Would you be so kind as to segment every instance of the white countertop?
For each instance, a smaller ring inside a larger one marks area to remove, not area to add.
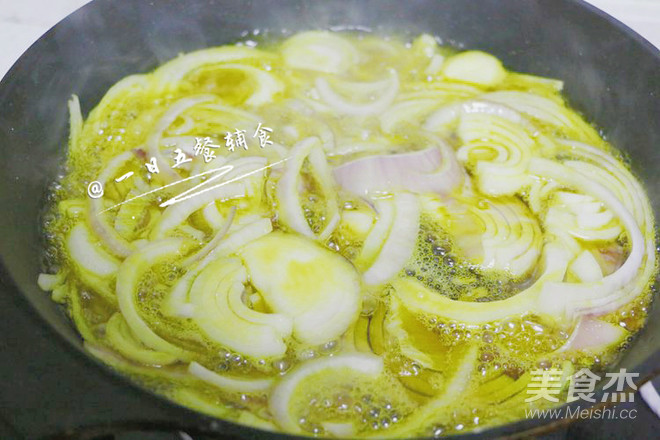
[[[4,75],[23,52],[47,30],[69,14],[90,0],[0,0],[0,78]],[[656,46],[660,48],[660,0],[588,0],[593,4],[621,21],[639,33]]]

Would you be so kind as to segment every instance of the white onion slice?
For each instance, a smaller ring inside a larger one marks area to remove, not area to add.
[[[215,100],[217,98],[211,95],[201,95],[197,96],[183,98],[171,105],[165,113],[160,118],[153,129],[145,144],[145,147],[149,156],[154,157],[159,165],[159,170],[162,171],[169,181],[177,180],[181,177],[170,167],[161,154],[159,148],[163,134],[172,123],[183,113],[189,109],[199,104]]]
[[[217,247],[229,230],[235,216],[236,207],[232,207],[223,227],[219,230],[211,240],[198,251],[194,254],[188,257],[182,262],[182,266],[186,267],[190,265],[204,257],[212,250]]]
[[[440,108],[429,116],[423,126],[424,129],[433,132],[443,131],[449,125],[455,122],[461,115],[477,113],[498,116],[517,124],[528,125],[528,123],[521,114],[509,107],[497,103],[480,100],[470,100],[465,102],[455,104],[451,104]]]
[[[320,138],[310,137],[296,144],[292,150],[290,158],[283,175],[277,185],[277,197],[280,203],[279,209],[280,215],[280,221],[290,228],[310,238],[327,239],[339,222],[339,214],[335,189],[332,174],[326,160],[324,152],[320,145]],[[305,159],[309,160],[314,176],[318,182],[327,201],[326,208],[326,216],[327,220],[323,230],[316,234],[312,229],[304,214],[300,201],[300,175]]]
[[[324,371],[340,370],[374,377],[382,373],[384,367],[382,358],[376,356],[356,353],[357,354],[344,354],[311,361],[302,364],[283,378],[271,392],[269,400],[269,408],[271,413],[280,427],[296,434],[302,431],[295,416],[291,414],[289,407],[291,399],[300,383],[305,379],[311,376]],[[353,383],[350,377],[345,377],[349,384]]]
[[[152,349],[176,355],[181,359],[187,358],[185,351],[167,341],[155,333],[142,318],[135,303],[135,298],[140,280],[149,267],[164,259],[178,256],[183,243],[182,239],[168,239],[151,243],[130,255],[121,265],[117,274],[116,292],[120,311],[135,336],[143,343]]]
[[[105,246],[115,255],[121,257],[127,257],[134,249],[133,245],[120,236],[115,229],[106,222],[101,216],[103,213],[103,198],[91,198],[89,202],[89,219],[92,230]],[[133,151],[127,151],[113,158],[99,175],[97,179],[103,186],[116,175],[119,169],[129,160],[134,157]]]
[[[416,196],[406,193],[399,193],[394,198],[394,216],[388,237],[375,261],[363,275],[364,282],[368,285],[376,285],[383,284],[397,274],[411,257],[415,247],[419,228],[419,221],[421,208]]]
[[[563,165],[544,159],[534,158],[530,163],[530,172],[537,175],[553,179],[581,190],[601,201],[617,216],[627,232],[631,245],[630,255],[624,264],[615,272],[605,277],[599,283],[546,283],[539,298],[541,308],[550,313],[559,313],[563,312],[569,316],[578,311],[585,313],[593,313],[593,308],[617,297],[617,291],[633,281],[637,275],[642,264],[645,253],[646,245],[645,240],[635,219],[630,212],[614,195],[610,190],[600,184],[589,179]]]
[[[190,268],[188,272],[178,280],[170,292],[164,304],[163,309],[164,313],[169,316],[175,316],[187,318],[191,318],[194,313],[194,307],[188,301],[188,294],[191,286],[196,276],[209,264],[216,259],[225,256],[232,254],[246,244],[271,232],[272,226],[270,219],[264,218],[247,224],[223,239],[218,244],[215,248],[209,251],[207,255]]]
[[[354,103],[348,102],[333,90],[325,78],[317,78],[315,85],[320,97],[333,109],[341,114],[353,116],[365,116],[382,113],[394,101],[399,89],[399,83],[398,76],[395,71],[391,71],[390,76],[389,83],[385,89],[375,101],[364,104]]]
[[[226,375],[221,375],[210,370],[195,362],[190,362],[188,369],[189,373],[198,378],[225,391],[232,392],[250,393],[267,391],[272,385],[274,379],[245,379],[233,377]]]

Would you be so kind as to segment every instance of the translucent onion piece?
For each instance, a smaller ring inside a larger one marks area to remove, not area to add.
[[[482,193],[493,196],[513,195],[532,182],[527,169],[529,162],[535,149],[535,142],[519,124],[515,124],[504,118],[482,113],[468,113],[461,117],[458,129],[458,134],[464,144],[457,152],[458,159],[472,168],[478,188]]]
[[[224,391],[245,393],[266,392],[272,385],[274,379],[246,379],[222,375],[209,370],[196,362],[191,362],[188,369],[189,373],[198,378]]]
[[[305,343],[314,344],[321,344],[340,337],[356,319],[360,303],[359,292],[360,288],[359,277],[352,265],[342,257],[304,237],[278,232],[274,232],[248,244],[240,250],[239,254],[248,270],[252,284],[259,292],[272,311],[292,318],[295,338]]]
[[[285,87],[278,78],[270,73],[254,67],[238,64],[224,64],[219,69],[230,69],[239,70],[253,79],[256,85],[253,89],[251,95],[245,100],[244,104],[252,107],[260,106],[272,101],[274,96],[281,92]]]
[[[558,127],[567,129],[584,139],[596,142],[602,142],[596,130],[573,112],[557,101],[539,95],[526,92],[510,90],[487,93],[481,96],[482,99],[507,106],[542,122]]]
[[[191,214],[212,202],[219,200],[224,201],[247,196],[245,186],[242,182],[236,182],[216,187],[212,190],[205,192],[176,204],[167,207],[152,230],[151,235],[152,240],[165,237],[167,233],[186,221]]]
[[[179,100],[170,106],[164,114],[160,118],[151,132],[145,144],[145,148],[150,157],[154,157],[159,165],[159,169],[167,176],[168,181],[176,180],[180,178],[176,171],[170,167],[169,163],[163,158],[159,147],[164,133],[171,124],[182,114],[189,109],[199,104],[212,101],[216,99],[213,95],[201,95],[200,96],[186,97]]]
[[[392,199],[379,199],[375,201],[375,208],[378,215],[376,222],[371,229],[365,240],[359,255],[356,261],[356,266],[365,271],[375,260],[382,248],[389,235],[395,218],[396,208],[395,204]]]
[[[110,110],[123,95],[129,97],[134,93],[139,93],[151,87],[150,75],[146,74],[136,74],[125,77],[115,84],[108,90],[99,103],[89,114],[86,122],[84,126],[85,136],[90,129],[90,133],[97,133],[100,128],[101,122],[95,116],[107,114]]]
[[[446,104],[453,101],[471,99],[482,93],[482,90],[478,87],[463,83],[459,83],[448,81],[423,81],[419,82],[412,82],[405,90],[411,90],[400,93],[397,97],[397,101],[400,102],[411,99],[418,99],[422,98],[433,99],[442,104]]]
[[[443,132],[463,115],[476,114],[492,115],[507,119],[515,124],[522,124],[526,126],[528,123],[522,115],[513,109],[503,105],[491,102],[479,100],[471,100],[465,102],[447,105],[442,107],[430,115],[423,124],[423,129],[433,132]]]
[[[344,115],[359,116],[365,116],[382,113],[394,101],[399,89],[399,83],[398,76],[394,70],[391,70],[390,77],[387,86],[374,101],[367,103],[348,102],[340,95],[333,90],[325,78],[317,78],[315,85],[321,99],[337,112]]]
[[[524,205],[515,199],[502,199],[501,201],[491,200],[484,200],[480,206],[471,205],[469,211],[484,225],[484,232],[481,236],[481,241],[483,253],[480,263],[483,267],[509,271],[514,277],[519,277],[530,272],[535,265],[540,255],[543,241],[543,235],[535,219],[529,212]]]
[[[427,288],[415,279],[407,278],[394,279],[391,283],[395,293],[409,311],[425,315],[433,315],[455,320],[470,324],[481,324],[528,313],[539,313],[544,315],[549,312],[539,305],[539,296],[544,286],[551,281],[563,281],[571,255],[560,245],[551,242],[544,245],[542,256],[544,269],[542,275],[528,288],[514,296],[503,300],[487,302],[466,302],[451,299]]]
[[[581,282],[594,282],[599,281],[604,277],[600,266],[590,251],[584,249],[573,261],[569,267],[569,274],[573,275]]]
[[[115,274],[119,266],[119,261],[107,253],[97,245],[92,243],[89,231],[83,223],[78,223],[71,231],[67,243],[67,249],[72,260],[83,269],[101,277],[111,276]]]
[[[602,185],[572,170],[566,166],[543,159],[533,159],[530,164],[530,171],[538,175],[553,179],[566,185],[579,189],[604,203],[618,218],[625,229],[631,244],[631,250],[627,260],[617,271],[605,277],[599,283],[546,283],[540,298],[541,305],[548,313],[563,314],[570,316],[578,311],[585,313],[596,307],[614,299],[618,296],[617,291],[632,282],[639,274],[639,270],[647,253],[646,248],[646,241],[630,211],[615,197],[611,191]]]
[[[479,51],[465,51],[450,57],[444,63],[442,72],[446,78],[457,81],[470,83],[488,87],[493,87],[503,81],[507,73],[499,59],[487,53]]]
[[[286,329],[282,324],[287,318],[282,316],[264,314],[260,322],[254,322],[243,319],[232,309],[230,297],[237,295],[241,295],[247,282],[247,274],[240,261],[234,258],[227,258],[213,261],[201,271],[195,280],[190,290],[190,299],[194,307],[193,320],[210,339],[241,354],[255,358],[270,358],[282,356],[286,351],[286,345],[284,339],[289,336],[291,329],[290,322],[288,326],[288,333],[282,331]],[[233,307],[242,307],[247,309],[246,305],[242,303]]]
[[[628,334],[626,330],[619,326],[588,316],[583,316],[580,319],[569,339],[557,352],[584,350],[602,352],[616,344],[623,342]]]
[[[56,274],[52,274],[40,273],[38,277],[37,283],[40,288],[44,291],[52,291],[61,284],[64,280],[64,272],[59,272]]]
[[[122,355],[126,358],[137,362],[149,365],[158,365],[160,366],[172,364],[178,361],[178,357],[170,353],[155,351],[151,350],[146,347],[135,338],[126,322],[120,313],[115,313],[106,324],[105,329],[105,337],[109,344]]]
[[[367,196],[374,193],[383,193],[405,191],[420,193],[429,192],[448,194],[455,188],[462,183],[463,175],[452,150],[444,141],[434,137],[434,142],[437,146],[414,152],[399,154],[371,156],[346,163],[334,169],[334,176],[338,183],[346,190],[361,196]]]
[[[473,346],[467,351],[447,385],[443,393],[439,397],[428,402],[418,408],[404,419],[401,423],[379,435],[374,435],[369,437],[382,437],[391,438],[416,437],[420,430],[427,429],[438,417],[438,413],[448,408],[459,399],[466,388],[475,371],[474,365],[477,361],[479,350],[478,346]]]
[[[135,298],[140,281],[149,268],[160,261],[167,259],[174,259],[180,257],[180,253],[183,243],[182,239],[168,239],[150,243],[132,254],[122,263],[117,274],[116,290],[120,311],[134,335],[144,344],[154,350],[172,354],[183,360],[187,358],[186,352],[182,349],[165,340],[154,332],[142,318],[135,303]]]
[[[251,187],[255,185],[260,189],[262,188],[265,170],[266,159],[257,157],[249,157],[237,159],[218,169],[217,173],[211,173],[212,177],[197,186],[197,190],[191,189],[178,195],[182,201],[168,206],[162,214],[158,222],[151,231],[151,238],[162,238],[170,231],[186,221],[188,217],[196,211],[205,207],[210,203],[218,200],[222,201],[249,196],[249,191],[256,191]],[[187,196],[189,190],[191,195]]]
[[[648,282],[656,268],[656,258],[654,240],[654,225],[652,211],[644,189],[634,176],[617,160],[602,149],[578,142],[563,141],[559,144],[565,144],[570,147],[572,155],[576,155],[599,164],[599,167],[583,161],[566,161],[565,165],[608,188],[633,214],[643,232],[646,241],[645,260],[642,271],[634,283],[629,284],[613,297],[601,299],[599,305],[593,304],[589,309],[591,314],[599,315],[608,313],[620,307],[639,295],[647,286]]]
[[[243,226],[220,241],[218,245],[213,249],[211,249],[205,257],[189,268],[185,275],[179,279],[170,292],[164,303],[163,310],[166,315],[191,318],[193,314],[194,307],[189,303],[188,294],[191,286],[196,276],[209,264],[216,259],[222,257],[232,254],[246,244],[271,232],[272,226],[270,219],[259,219]]]
[[[118,257],[126,257],[133,251],[133,245],[121,237],[111,225],[103,218],[104,214],[100,213],[103,209],[103,198],[89,198],[89,221],[93,231],[108,250]],[[104,187],[108,181],[114,178],[118,171],[126,162],[134,157],[133,152],[128,151],[113,158],[99,175],[96,180],[100,182]]]
[[[79,99],[77,95],[73,95],[68,102],[69,118],[69,148],[70,154],[75,154],[79,150],[80,138],[83,128],[83,119],[81,111]]]
[[[380,115],[380,122],[381,130],[388,134],[393,133],[398,126],[403,123],[411,124],[414,121],[418,121],[427,115],[441,104],[438,100],[426,98],[418,98],[395,103],[392,105]]]
[[[405,193],[397,193],[391,201],[382,201],[377,204],[377,208],[384,203],[392,203],[394,212],[386,241],[384,242],[376,259],[363,274],[363,280],[368,285],[379,285],[385,283],[401,271],[412,255],[416,242],[419,229],[420,205],[415,195]]]
[[[113,281],[120,263],[116,258],[104,251],[102,247],[97,243],[93,242],[90,232],[83,223],[78,223],[71,231],[66,242],[66,249],[72,262],[77,274],[87,286],[92,287],[107,301],[111,304],[116,304],[116,297],[111,287],[108,287]]]
[[[541,121],[557,126],[570,126],[573,122],[566,114],[566,110],[559,104],[555,101],[541,96],[525,92],[517,91],[499,91],[481,95],[484,99],[505,105]]]
[[[352,43],[338,35],[325,31],[311,31],[297,34],[285,41],[282,47],[282,55],[286,64],[291,67],[329,73],[344,73],[359,61],[359,54]]]
[[[225,236],[229,230],[235,216],[236,208],[232,207],[223,227],[215,234],[213,238],[194,254],[186,258],[182,263],[183,266],[186,267],[194,263],[204,257],[210,252],[218,246],[221,241]]]
[[[590,196],[559,191],[555,193],[554,198],[550,200],[548,209],[544,217],[544,223],[547,231],[563,238],[567,245],[578,251],[581,247],[578,243],[572,244],[567,236],[571,236],[584,241],[610,241],[616,239],[622,233],[622,229],[611,211],[603,208],[602,204],[596,201]]]
[[[290,410],[290,401],[297,389],[305,379],[322,373],[326,376],[333,373],[344,379],[347,384],[353,384],[357,377],[366,375],[371,378],[375,378],[382,373],[384,368],[382,358],[366,354],[342,354],[305,362],[289,373],[276,385],[269,397],[269,410],[281,428],[293,433],[303,432],[297,421],[297,417]]]
[[[293,148],[283,176],[279,180],[276,191],[279,204],[280,221],[289,228],[310,238],[327,239],[339,222],[339,215],[336,192],[332,175],[318,138],[312,137],[300,142]],[[304,214],[300,199],[301,170],[306,159],[308,159],[313,173],[327,202],[325,216],[327,220],[324,227],[318,234],[314,232]]]
[[[157,78],[165,84],[175,83],[181,80],[187,75],[196,69],[205,66],[242,60],[248,60],[257,58],[270,59],[274,56],[267,53],[253,48],[232,46],[225,46],[216,48],[204,49],[196,51],[180,56],[161,66],[153,73]]]
[[[223,216],[219,211],[217,206],[215,202],[210,202],[207,206],[203,208],[202,213],[204,219],[208,226],[214,230],[218,230],[222,227],[227,224],[226,220]]]

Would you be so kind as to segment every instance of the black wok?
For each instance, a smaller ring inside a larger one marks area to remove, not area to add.
[[[660,211],[660,53],[650,44],[618,22],[579,0],[340,0],[334,1],[266,0],[239,1],[225,0],[97,0],[71,15],[48,32],[24,54],[0,83],[0,201],[1,260],[0,326],[3,372],[22,371],[20,386],[28,403],[16,410],[12,402],[17,396],[2,395],[3,412],[26,423],[34,416],[42,422],[22,434],[30,438],[62,433],[58,438],[95,438],[111,429],[139,427],[157,430],[184,429],[191,433],[219,433],[221,438],[282,438],[286,437],[206,417],[167,401],[122,379],[84,353],[80,338],[60,309],[35,284],[41,265],[40,216],[48,183],[54,179],[65,152],[68,127],[66,103],[71,94],[79,95],[84,115],[91,110],[111,85],[128,74],[148,71],[181,52],[232,42],[251,29],[290,30],[337,27],[366,27],[376,30],[436,34],[447,43],[466,48],[477,48],[496,54],[510,69],[564,79],[569,102],[600,128],[610,141],[630,154],[634,169],[647,187],[657,217]],[[660,372],[660,308],[654,306],[648,324],[616,367],[640,373],[638,385]],[[547,431],[564,422],[527,420],[483,432],[484,437],[526,435]],[[42,386],[45,381],[50,384],[47,393]]]

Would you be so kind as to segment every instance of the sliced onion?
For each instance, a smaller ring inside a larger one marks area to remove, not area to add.
[[[624,264],[615,272],[605,277],[599,283],[546,283],[540,297],[540,306],[549,313],[564,313],[569,316],[579,310],[583,313],[593,312],[593,307],[600,306],[618,297],[617,291],[633,281],[637,277],[645,255],[647,246],[644,238],[635,219],[627,208],[618,200],[610,190],[598,183],[572,170],[566,166],[544,159],[535,158],[530,163],[530,172],[549,178],[579,189],[601,201],[616,215],[626,230],[631,246],[630,255]]]
[[[383,132],[389,134],[393,133],[399,124],[403,122],[417,121],[435,109],[440,105],[437,99],[421,98],[398,102],[392,105],[380,115],[380,127]]]
[[[415,246],[419,229],[420,205],[416,196],[406,193],[399,193],[394,196],[393,202],[394,206],[394,216],[387,239],[373,264],[363,273],[364,282],[368,285],[379,285],[385,283],[400,271],[411,257]]]
[[[485,267],[509,271],[513,276],[518,277],[529,273],[536,263],[540,255],[543,242],[542,232],[534,217],[528,211],[523,204],[515,199],[487,200],[486,206],[470,206],[470,212],[483,223],[485,230],[481,238],[483,256],[481,264]]]
[[[589,307],[589,314],[600,315],[605,314],[617,309],[639,295],[647,286],[648,281],[655,270],[656,254],[654,246],[654,227],[652,211],[642,186],[627,168],[602,149],[579,142],[559,140],[558,144],[569,146],[570,154],[578,156],[598,164],[598,167],[589,163],[581,161],[570,161],[564,162],[567,166],[606,187],[616,195],[620,202],[624,204],[633,215],[643,232],[645,239],[645,260],[642,271],[634,283],[629,283],[615,294],[592,303]]]
[[[536,148],[535,142],[523,128],[502,117],[483,113],[466,114],[461,117],[458,129],[459,136],[464,144],[457,152],[457,158],[471,167],[478,187],[482,193],[493,196],[513,195],[531,183],[531,178],[527,170],[528,164]]]
[[[561,348],[556,351],[560,352],[582,350],[594,350],[600,352],[623,340],[628,332],[621,327],[589,316],[583,316],[580,319],[569,339]]]
[[[210,250],[207,255],[191,267],[185,275],[179,279],[170,292],[164,304],[163,309],[164,313],[169,316],[175,316],[189,318],[193,317],[194,307],[188,302],[188,294],[191,286],[196,276],[209,264],[216,259],[222,257],[232,254],[246,244],[271,232],[272,226],[270,219],[264,218],[247,224],[223,239],[218,244],[215,248]]]
[[[409,311],[423,315],[434,315],[471,324],[481,324],[500,320],[510,316],[528,313],[537,313],[544,314],[548,311],[539,306],[538,298],[544,286],[549,283],[563,280],[570,260],[571,254],[558,244],[550,242],[545,244],[542,255],[544,268],[542,275],[528,288],[512,297],[503,300],[487,302],[470,302],[454,300],[429,289],[415,279],[407,278],[394,279],[391,283],[395,293]]]
[[[73,95],[68,102],[69,116],[69,154],[75,154],[79,146],[79,142],[83,127],[83,119],[81,111],[79,99],[77,95]]]
[[[188,257],[182,262],[182,266],[186,267],[194,263],[207,255],[211,250],[215,249],[227,233],[232,223],[235,216],[236,211],[236,207],[232,207],[230,213],[223,226],[207,244],[201,249],[194,254]]]
[[[183,98],[171,105],[168,109],[160,118],[151,132],[145,144],[145,147],[150,157],[154,157],[159,165],[159,170],[162,171],[169,181],[177,180],[181,177],[170,167],[161,154],[159,148],[163,134],[172,123],[183,113],[189,109],[199,104],[215,100],[217,98],[211,95],[202,95],[198,96],[188,97]]]
[[[365,240],[359,255],[356,261],[356,265],[362,269],[366,269],[376,258],[382,248],[390,233],[395,218],[396,208],[394,201],[390,198],[388,199],[380,199],[375,201],[375,208],[378,215],[377,221],[370,231]]]
[[[40,273],[38,277],[37,284],[42,290],[47,292],[52,291],[60,285],[61,285],[64,280],[64,272],[59,272],[56,274],[52,274]]]
[[[466,389],[471,379],[475,373],[475,364],[477,361],[479,351],[477,346],[473,346],[465,353],[452,377],[449,380],[442,395],[422,405],[409,415],[400,423],[386,432],[386,437],[401,438],[411,438],[419,436],[420,431],[432,424],[437,418],[439,412],[455,403]],[[380,438],[384,435],[381,432],[380,436],[375,434],[368,437],[375,438]]]
[[[280,221],[288,227],[303,235],[312,238],[327,239],[339,222],[339,213],[332,175],[318,138],[312,137],[299,142],[292,150],[290,158],[283,175],[278,182],[276,191],[279,202]],[[326,197],[326,216],[327,220],[323,230],[317,234],[313,231],[304,214],[300,201],[299,187],[300,181],[300,175],[305,159],[309,159],[312,171],[320,186],[322,194]]]
[[[273,58],[270,54],[253,48],[232,46],[204,49],[188,53],[180,56],[159,67],[153,74],[165,84],[175,83],[181,80],[188,74],[196,69],[204,66],[229,62],[243,60],[258,58]]]
[[[178,226],[196,211],[217,200],[227,200],[249,196],[249,191],[253,190],[247,179],[249,177],[258,181],[259,185],[263,184],[263,176],[265,169],[266,158],[250,157],[238,159],[223,167],[217,168],[217,172],[210,171],[206,173],[212,173],[212,177],[192,188],[164,202],[161,206],[167,206],[151,232],[151,238],[163,238],[167,232]],[[216,179],[220,182],[215,183]]]
[[[317,78],[315,85],[320,97],[333,109],[341,114],[355,116],[365,116],[382,113],[394,101],[399,89],[399,83],[398,76],[395,71],[391,71],[390,76],[389,83],[385,89],[375,101],[365,104],[348,102],[334,91],[325,78]]]
[[[482,99],[507,106],[542,122],[561,128],[570,130],[574,134],[591,142],[602,142],[599,135],[594,128],[572,111],[567,108],[561,103],[551,99],[533,93],[511,90],[502,90],[482,95]]]
[[[294,234],[287,234],[277,231],[252,242],[241,249],[239,254],[248,271],[251,283],[257,290],[268,306],[269,310],[293,319],[293,335],[300,342],[312,345],[320,345],[340,337],[356,321],[360,306],[360,278],[354,267],[344,258],[307,238]],[[309,288],[310,283],[315,283],[314,288]]]
[[[507,72],[499,59],[492,55],[481,51],[472,50],[459,53],[450,57],[445,61],[442,72],[445,77],[455,81],[470,83],[485,87],[494,87],[504,80],[507,76]]]
[[[546,229],[563,238],[569,246],[577,251],[582,247],[578,243],[570,243],[569,235],[584,241],[610,241],[615,239],[621,234],[622,229],[616,221],[613,213],[608,209],[603,210],[602,203],[595,201],[593,197],[586,195],[560,191],[555,194],[545,215]]]
[[[105,326],[105,338],[111,346],[126,358],[143,364],[160,366],[173,364],[178,361],[178,357],[170,353],[155,351],[145,347],[135,338],[126,322],[120,313],[115,313],[108,321]]]
[[[217,231],[226,224],[226,220],[219,211],[215,201],[210,203],[205,207],[203,208],[202,213],[203,217],[206,222],[213,230]]]
[[[286,64],[291,67],[296,68],[336,74],[344,73],[359,61],[359,53],[351,42],[334,33],[323,31],[310,31],[297,34],[286,41],[282,47],[282,55]]]
[[[194,156],[195,153],[194,148],[196,144],[196,137],[192,136],[169,136],[167,137],[163,137],[160,142],[163,147],[170,148],[179,148],[189,156]],[[190,118],[187,115],[186,118]]]
[[[92,230],[104,245],[109,250],[115,255],[121,257],[127,257],[133,250],[133,245],[121,237],[113,227],[104,220],[102,216],[103,206],[102,198],[89,198],[89,219]],[[116,175],[118,171],[126,162],[134,157],[133,152],[129,151],[121,154],[112,159],[105,168],[99,175],[97,179],[103,186]]]
[[[144,344],[154,350],[176,355],[180,360],[188,357],[185,351],[162,338],[153,331],[141,317],[136,305],[135,300],[140,280],[146,271],[153,265],[167,258],[178,257],[184,242],[180,239],[169,239],[150,243],[132,254],[122,263],[117,274],[116,292],[121,313],[135,336]]]
[[[74,263],[78,265],[85,270],[101,277],[107,277],[115,274],[119,266],[119,261],[104,251],[93,243],[88,229],[83,223],[79,223],[70,232],[67,242],[67,250]]]
[[[159,219],[157,224],[153,228],[151,234],[151,239],[156,239],[165,237],[167,233],[178,226],[197,210],[217,200],[228,200],[238,198],[245,197],[246,193],[245,185],[239,182],[220,186],[197,196],[190,198],[175,205],[168,206]]]
[[[356,353],[357,354],[343,354],[305,362],[289,373],[278,383],[271,393],[268,402],[270,411],[280,427],[292,433],[298,433],[303,432],[297,421],[297,417],[290,412],[290,403],[292,398],[301,382],[307,378],[325,371],[329,374],[334,370],[341,372],[348,384],[353,384],[352,379],[345,374],[350,373],[375,377],[382,373],[384,367],[382,358],[376,356]]]
[[[189,373],[198,378],[224,391],[246,393],[265,392],[273,385],[273,379],[246,379],[228,376],[229,375],[221,375],[208,369],[196,362],[190,362],[188,369]]]
[[[590,251],[585,250],[574,259],[569,268],[569,272],[573,274],[582,282],[596,282],[602,280],[603,274],[600,266]]]
[[[470,100],[465,102],[444,106],[429,116],[423,126],[424,129],[433,132],[442,132],[450,125],[456,121],[460,116],[470,114],[481,114],[497,116],[507,119],[515,124],[528,125],[528,123],[521,114],[509,107],[497,103],[480,100]]]
[[[230,302],[232,296],[241,294],[247,281],[247,273],[240,260],[232,257],[214,260],[199,273],[190,290],[190,299],[194,307],[193,320],[209,339],[234,351],[253,358],[271,358],[283,356],[287,348],[284,340],[291,334],[283,334],[282,321],[272,317],[270,319],[262,318],[260,323],[245,320],[232,309]],[[242,308],[248,308],[243,303]]]
[[[440,139],[434,138],[438,146],[410,153],[374,156],[367,157],[346,163],[334,169],[334,176],[338,183],[346,190],[361,196],[367,196],[374,193],[409,191],[419,193],[431,192],[443,194],[448,194],[462,182],[463,176],[459,165],[451,148]]]

